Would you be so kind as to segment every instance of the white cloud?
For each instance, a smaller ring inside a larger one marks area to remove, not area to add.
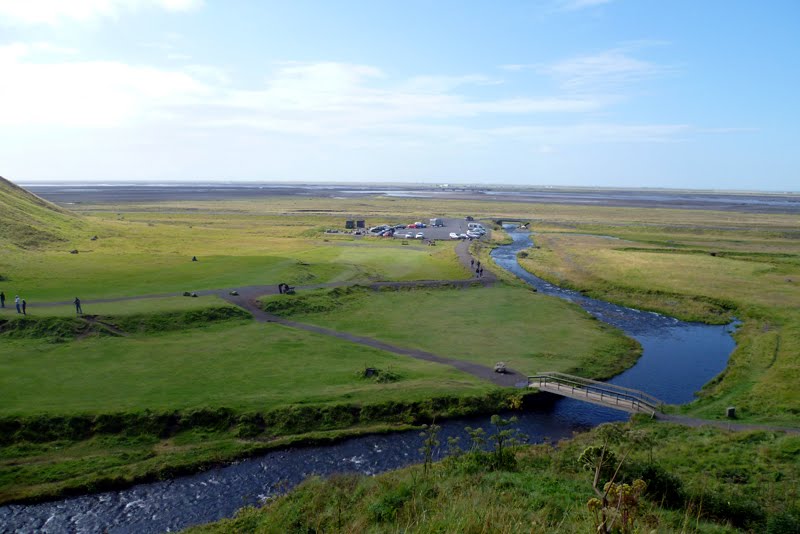
[[[328,62],[311,63],[287,62],[278,64],[259,88],[241,88],[225,70],[203,64],[164,69],[105,61],[79,61],[70,56],[61,56],[61,62],[28,61],[37,51],[33,45],[15,44],[0,48],[0,71],[15,83],[0,85],[0,126],[91,128],[113,127],[121,131],[138,128],[169,129],[212,135],[248,131],[254,133],[299,136],[345,146],[420,146],[430,142],[456,144],[488,144],[505,138],[533,143],[541,153],[549,153],[562,144],[609,142],[664,142],[695,131],[682,124],[640,125],[584,123],[544,126],[537,125],[545,114],[548,122],[602,110],[609,102],[590,95],[568,96],[558,95],[538,97],[523,95],[513,98],[474,98],[459,90],[470,84],[493,84],[499,81],[476,75],[416,77],[393,83],[384,71],[368,65]],[[509,121],[516,126],[501,126]]]
[[[87,22],[105,18],[117,18],[123,14],[149,9],[159,9],[171,12],[177,12],[195,9],[202,5],[202,0],[0,0],[0,22],[30,25],[36,24],[55,25],[68,21]]]
[[[605,51],[595,54],[575,57],[548,65],[538,67],[539,72],[552,76],[566,89],[574,91],[604,91],[611,88],[619,88],[638,82],[667,74],[673,70],[669,67],[632,57],[625,49],[619,48]]]
[[[0,84],[0,125],[21,126],[53,125],[76,127],[101,127],[120,126],[154,117],[168,116],[170,105],[185,104],[212,93],[212,88],[183,72],[166,71],[144,66],[136,66],[110,61],[73,61],[54,63],[25,61],[34,51],[33,47],[23,44],[0,47],[0,70],[6,79],[14,82]]]
[[[475,76],[453,77],[416,77],[399,84],[385,86],[386,74],[370,66],[326,62],[309,64],[299,63],[285,64],[273,73],[262,90],[233,90],[219,102],[220,106],[231,111],[218,120],[226,125],[238,124],[272,130],[285,128],[291,123],[291,130],[322,135],[326,133],[382,128],[404,122],[471,117],[493,114],[579,113],[599,108],[603,103],[592,98],[528,97],[478,100],[469,98],[453,90],[467,83],[491,83],[488,78]]]

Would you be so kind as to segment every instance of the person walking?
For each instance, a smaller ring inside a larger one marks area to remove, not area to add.
[[[81,305],[81,301],[80,300],[77,296],[74,301],[74,304],[76,308],[76,314],[81,315],[79,314],[83,314]]]
[[[17,294],[17,296],[15,296],[15,302],[16,310],[18,314],[21,313],[20,302],[20,298]]]
[[[5,300],[6,298],[4,292],[0,292],[0,308],[4,308],[5,306]]]
[[[21,301],[22,310],[22,314],[25,315],[26,315],[26,308],[27,304],[25,299],[23,298]]]

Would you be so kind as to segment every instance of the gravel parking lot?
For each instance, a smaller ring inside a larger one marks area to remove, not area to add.
[[[442,240],[450,240],[449,233],[454,232],[459,234],[468,232],[468,221],[462,218],[442,218],[445,226],[441,227],[436,227],[428,226],[422,229],[408,229],[396,231],[394,237],[404,239],[407,233],[412,233],[415,235],[420,232],[424,233],[425,239]],[[484,225],[487,231],[487,235],[489,235],[490,229]],[[420,222],[427,224],[430,221],[424,220]]]

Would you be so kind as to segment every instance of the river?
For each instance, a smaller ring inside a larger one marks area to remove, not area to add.
[[[171,531],[232,516],[240,507],[283,493],[309,476],[358,471],[370,475],[395,469],[421,461],[419,431],[410,431],[348,439],[332,445],[281,450],[197,474],[167,481],[140,485],[124,490],[88,495],[33,505],[9,505],[0,507],[0,527],[4,532],[43,533],[100,532],[141,534]],[[532,275],[520,267],[516,259],[517,252],[532,245],[528,232],[511,230],[513,243],[496,248],[492,255],[496,263],[529,283],[541,293],[573,301],[598,319],[619,328],[643,345],[642,356],[633,367],[613,378],[610,382],[642,390],[670,404],[679,404],[691,401],[696,391],[724,369],[735,344],[731,336],[733,325],[715,326],[684,322],[663,315],[615,305],[554,286]],[[628,414],[570,399],[558,399],[517,415],[517,428],[530,443],[561,439],[604,422],[626,420]],[[466,426],[491,428],[488,416],[443,421],[439,441],[446,443],[449,436],[460,436],[462,445],[469,444]],[[435,455],[440,458],[445,452],[439,449]]]

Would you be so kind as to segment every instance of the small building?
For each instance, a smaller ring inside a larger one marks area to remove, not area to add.
[[[366,225],[365,220],[357,220],[355,221],[356,225],[356,228],[360,228],[361,229],[366,228]]]
[[[346,229],[354,229],[355,227],[355,221],[353,220],[346,220],[345,225]]]

